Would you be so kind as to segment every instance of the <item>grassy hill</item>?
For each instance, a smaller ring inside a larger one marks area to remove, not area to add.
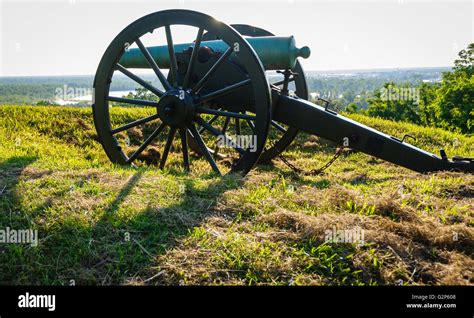
[[[324,175],[296,177],[278,160],[271,166],[258,166],[245,178],[235,176],[217,177],[210,174],[205,162],[194,161],[191,174],[184,173],[178,165],[170,170],[161,171],[152,166],[136,169],[111,165],[96,140],[90,109],[55,107],[1,106],[0,111],[0,229],[38,229],[40,245],[0,244],[0,284],[133,284],[269,284],[273,285],[306,284],[336,285],[425,284],[474,284],[474,175],[449,172],[422,175],[360,153],[347,154],[334,163]],[[449,155],[474,156],[474,138],[435,129],[353,115],[352,118],[398,137],[408,133],[417,137],[416,145],[436,153],[443,146]],[[315,137],[302,134],[285,155],[294,164],[306,169],[317,168],[333,156],[334,146]],[[325,242],[328,231],[351,230],[359,227],[364,230],[364,244],[336,243]],[[145,109],[114,108],[112,115],[117,123],[130,121]]]

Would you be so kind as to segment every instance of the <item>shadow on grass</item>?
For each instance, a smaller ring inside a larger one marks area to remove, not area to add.
[[[17,213],[16,188],[20,177],[24,169],[29,165],[36,161],[38,158],[34,156],[14,156],[0,163],[0,212],[0,228],[3,229],[8,226],[12,228],[15,226],[29,227],[28,219],[23,219],[22,222],[14,222],[18,219],[12,220],[12,213]]]
[[[0,192],[5,184],[6,188],[0,197],[0,228],[38,228],[40,243],[36,248],[25,244],[0,244],[0,262],[2,266],[0,273],[0,285],[114,285],[140,282],[153,276],[157,257],[173,247],[181,238],[189,234],[194,226],[199,226],[206,218],[216,214],[214,208],[218,200],[225,191],[241,186],[243,179],[235,176],[210,179],[208,186],[203,187],[190,178],[182,176],[177,176],[183,185],[175,204],[162,206],[145,199],[145,207],[135,209],[127,199],[133,194],[134,201],[141,192],[140,183],[146,176],[146,169],[140,169],[132,173],[110,202],[103,197],[101,193],[90,195],[98,204],[96,209],[79,205],[79,210],[68,202],[69,198],[74,199],[74,194],[64,197],[69,180],[60,180],[59,191],[49,192],[49,197],[39,198],[41,203],[36,206],[30,206],[18,187],[19,181],[24,178],[28,180],[31,175],[22,176],[25,167],[35,161],[36,157],[15,157],[0,163]],[[79,183],[85,183],[91,176],[78,174]],[[49,185],[54,178],[44,181]],[[155,280],[149,280],[145,283],[154,284]],[[167,182],[165,177],[158,182]],[[160,191],[157,195],[167,195]],[[42,178],[40,170],[37,177]],[[147,195],[154,195],[148,191]]]
[[[33,227],[28,216],[21,213],[17,189],[18,184],[23,173],[26,167],[39,159],[35,156],[14,156],[0,163],[0,230],[7,231],[7,227],[11,230],[26,230]],[[2,242],[0,246],[0,282],[1,285],[10,284],[19,284],[23,283],[20,277],[29,276],[29,274],[20,275],[25,260],[23,251],[33,249],[30,244],[19,244]]]
[[[149,203],[146,208],[135,214],[132,218],[124,220],[117,216],[126,198],[142,179],[143,172],[139,171],[132,175],[115,199],[106,209],[102,217],[95,225],[93,229],[93,236],[99,240],[101,244],[96,247],[96,260],[101,267],[95,275],[105,279],[99,283],[110,284],[132,283],[145,281],[152,284],[152,279],[148,280],[154,273],[153,266],[157,265],[156,258],[170,249],[183,237],[189,234],[193,227],[198,226],[208,217],[215,214],[214,207],[221,196],[225,191],[239,187],[242,183],[242,179],[235,176],[228,176],[211,181],[209,187],[197,188],[192,178],[182,180],[182,191],[179,202],[170,206],[162,207]]]
[[[133,175],[127,182],[123,188],[121,189],[119,193],[114,200],[109,206],[106,210],[105,214],[108,215],[114,214],[119,209],[120,205],[126,198],[137,184],[141,178],[143,174],[143,171],[139,171]]]

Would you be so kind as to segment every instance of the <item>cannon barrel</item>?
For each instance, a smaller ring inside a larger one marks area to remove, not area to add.
[[[265,70],[273,70],[290,69],[294,67],[298,57],[308,58],[311,50],[307,47],[297,48],[293,36],[286,37],[268,36],[264,37],[250,37],[246,38],[259,57]],[[124,53],[119,62],[122,66],[132,68],[151,68],[139,48],[130,48]],[[160,68],[169,69],[169,55],[167,45],[155,46],[147,48],[153,58]],[[223,40],[213,40],[211,41],[205,41],[201,42],[201,48],[207,47],[215,53],[224,53],[229,47]],[[193,43],[187,43],[183,44],[174,44],[174,51],[177,53],[186,51],[193,46]],[[230,60],[236,60],[235,52],[230,56]],[[234,51],[238,51],[239,47],[234,47]]]

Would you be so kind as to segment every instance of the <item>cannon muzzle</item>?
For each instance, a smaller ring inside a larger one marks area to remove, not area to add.
[[[255,51],[263,64],[265,70],[273,70],[290,69],[295,67],[297,57],[308,58],[310,55],[310,49],[306,46],[297,49],[293,36],[286,37],[268,36],[263,37],[250,37],[246,39]],[[121,58],[119,63],[126,68],[150,68],[149,64],[141,52],[138,48],[127,49]],[[169,57],[168,48],[165,44],[164,46],[155,46],[147,48],[153,58],[160,68],[169,69]],[[205,41],[201,42],[200,50],[211,50],[211,53],[218,54],[225,52],[229,47],[223,40],[214,40],[210,41]],[[185,52],[194,46],[193,42],[183,44],[174,44],[174,50],[176,53]],[[235,53],[230,56],[230,60],[237,60]],[[236,53],[239,49],[238,44],[233,48]]]

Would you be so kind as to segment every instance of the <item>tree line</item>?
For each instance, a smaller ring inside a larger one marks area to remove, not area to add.
[[[439,127],[449,130],[469,134],[474,134],[474,42],[459,52],[459,58],[455,60],[452,71],[443,72],[441,83],[422,83],[416,86],[410,83],[400,84],[392,82],[385,83],[381,89],[375,91],[369,99],[367,109],[363,109],[355,103],[349,103],[346,108],[346,112],[359,112],[375,117],[379,117],[399,121],[406,121],[427,126]]]

